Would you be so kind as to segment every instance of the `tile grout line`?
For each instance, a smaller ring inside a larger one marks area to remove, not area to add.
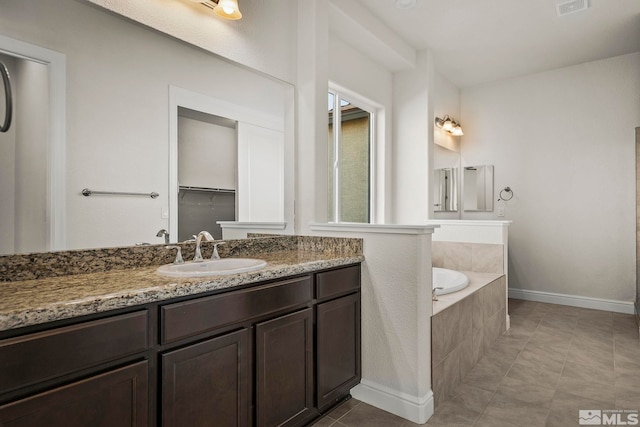
[[[351,408],[341,416],[339,418],[335,419],[335,423],[332,424],[332,425],[339,422],[342,424],[344,424],[340,422],[341,418],[342,419],[361,404],[362,402],[359,401],[356,405]],[[342,404],[345,404],[349,401],[346,401]],[[346,425],[346,424],[343,425],[347,426]]]
[[[554,388],[553,395],[551,399],[550,404],[545,417],[545,426],[548,421],[549,416],[551,412],[551,407],[554,399],[557,393],[558,385],[563,374],[566,365],[569,352],[571,349],[575,335],[575,330],[577,326],[578,319],[576,317],[576,324],[572,330],[571,337],[567,351],[563,359],[563,365],[555,385]],[[546,318],[546,313],[545,316]]]
[[[544,317],[544,315],[537,324],[534,330],[528,338],[524,346],[519,351],[517,355],[511,363],[509,368],[503,376],[499,383],[497,388],[493,391],[491,396],[487,402],[483,409],[478,416],[474,419],[473,425],[475,426],[484,413],[486,408],[493,399],[504,379],[511,370],[516,361],[522,352],[533,336],[535,332],[539,327]],[[508,330],[500,336],[502,337],[505,336],[505,335]]]

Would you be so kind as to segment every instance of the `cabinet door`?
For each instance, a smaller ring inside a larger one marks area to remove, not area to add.
[[[313,312],[310,308],[256,325],[256,385],[257,389],[256,422],[258,427],[286,426],[298,424],[308,416],[312,416],[313,400]]]
[[[357,384],[360,380],[361,373],[360,368],[360,294],[357,293],[317,305],[317,390],[318,408],[322,411],[347,394],[350,388]]]
[[[148,425],[148,363],[145,361],[96,376],[11,403],[0,406],[0,425],[8,427],[84,427],[88,426],[107,427],[123,427],[130,426],[143,427]]]
[[[162,371],[162,426],[191,426],[240,427],[248,425],[249,399],[248,331],[244,329],[161,355]]]

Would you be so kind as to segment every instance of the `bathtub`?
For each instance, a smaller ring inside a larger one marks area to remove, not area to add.
[[[433,287],[435,290],[436,295],[442,295],[452,293],[458,291],[467,287],[469,283],[468,277],[463,273],[458,271],[435,267],[433,267]]]

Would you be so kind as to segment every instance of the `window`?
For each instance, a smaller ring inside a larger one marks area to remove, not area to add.
[[[328,217],[331,222],[344,222],[367,223],[373,222],[372,213],[372,168],[374,109],[366,106],[366,102],[357,99],[353,96],[344,94],[337,90],[330,90],[328,94],[328,129],[329,133],[328,148],[328,179]]]

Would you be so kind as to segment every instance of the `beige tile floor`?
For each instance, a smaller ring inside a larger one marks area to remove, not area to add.
[[[426,426],[526,427],[547,426],[559,427],[578,426],[578,410],[640,410],[640,342],[634,317],[629,315],[556,305],[517,300],[510,300],[511,329],[497,340],[492,348],[469,373],[447,402],[442,402]],[[314,424],[315,427],[409,427],[415,424],[351,398]]]

